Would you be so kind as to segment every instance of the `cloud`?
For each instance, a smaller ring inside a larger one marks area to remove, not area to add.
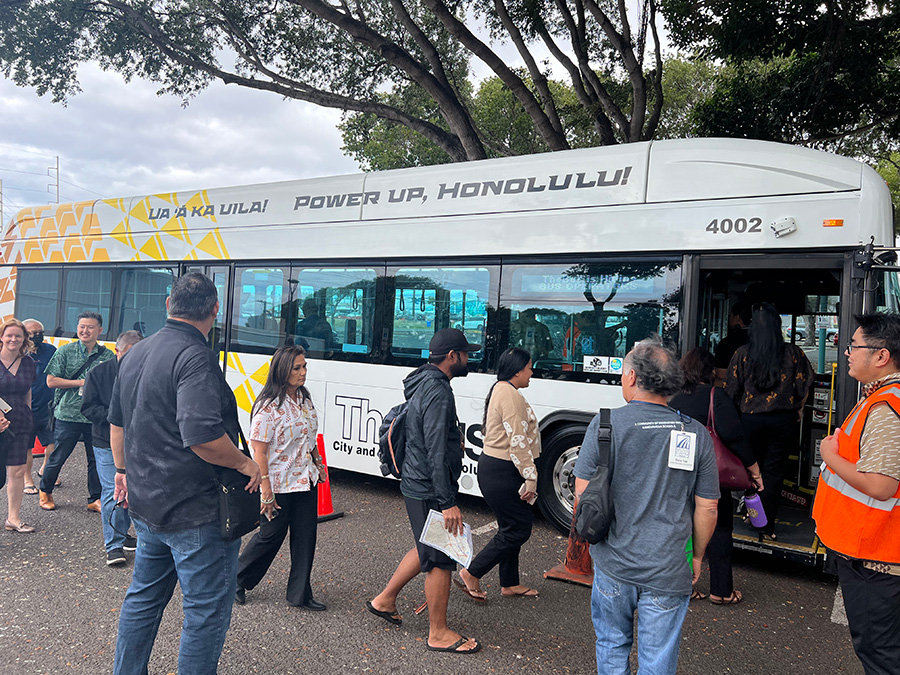
[[[336,127],[341,112],[283,99],[273,94],[214,82],[183,108],[178,97],[157,94],[158,85],[144,81],[125,83],[118,73],[103,71],[95,64],[84,64],[79,73],[82,90],[64,106],[0,79],[0,176],[3,186],[5,220],[21,207],[55,202],[55,162],[60,157],[60,202],[107,197],[115,197],[353,173],[359,170],[355,162],[341,153],[341,137]]]

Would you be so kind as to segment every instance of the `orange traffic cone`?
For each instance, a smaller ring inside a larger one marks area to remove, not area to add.
[[[42,445],[36,436],[32,454],[34,456],[43,456],[45,453],[45,446]]]
[[[571,582],[591,587],[593,580],[593,569],[588,542],[577,534],[575,530],[575,518],[573,513],[567,547],[565,563],[556,566],[543,574],[544,578]]]
[[[342,517],[345,514],[341,511],[335,511],[332,502],[330,475],[328,480],[324,482],[320,482],[318,486],[318,522],[322,522]],[[324,447],[324,438],[322,434],[318,434],[317,439],[317,446],[320,457],[327,470],[327,462]]]

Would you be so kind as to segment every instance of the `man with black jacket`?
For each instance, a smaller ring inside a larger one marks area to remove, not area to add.
[[[126,506],[117,510],[114,497],[115,483],[115,467],[111,448],[109,424],[107,418],[118,368],[118,362],[131,347],[144,337],[136,330],[128,330],[118,336],[115,346],[116,360],[105,361],[89,372],[85,379],[81,412],[92,424],[93,451],[101,486],[101,519],[108,566],[124,564],[126,559],[123,551],[136,549],[136,539],[128,534],[131,523]]]
[[[429,615],[429,633],[426,645],[428,650],[458,653],[475,653],[482,647],[476,640],[462,636],[447,626],[447,607],[452,576],[457,564],[442,552],[418,542],[430,509],[443,513],[445,528],[452,534],[460,534],[463,528],[461,512],[456,504],[459,478],[461,474],[463,448],[450,379],[467,375],[468,352],[481,350],[481,346],[469,343],[461,330],[448,328],[436,332],[429,345],[429,362],[416,370],[404,380],[404,395],[409,404],[406,420],[406,456],[402,468],[401,487],[416,544],[401,561],[385,589],[366,605],[369,611],[398,626],[402,621],[396,607],[397,596],[404,586],[422,571],[426,574],[425,591]]]

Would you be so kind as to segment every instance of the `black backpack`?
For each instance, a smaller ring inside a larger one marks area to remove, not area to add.
[[[380,462],[380,469],[383,476],[390,475],[400,479],[405,456],[406,430],[405,426],[408,408],[408,402],[404,402],[390,409],[384,418],[379,430],[379,439],[378,458]]]
[[[595,544],[606,539],[613,519],[613,506],[610,490],[612,471],[610,466],[611,432],[609,409],[600,409],[600,425],[598,433],[599,455],[597,469],[580,497],[575,515],[575,532],[591,544]]]

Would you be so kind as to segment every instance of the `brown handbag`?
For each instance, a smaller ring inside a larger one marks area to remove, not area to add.
[[[715,429],[714,410],[714,398],[716,386],[712,386],[710,392],[710,399],[708,415],[708,421],[706,427],[712,438],[719,475],[719,483],[721,488],[728,491],[737,490],[745,490],[751,488],[751,482],[747,470],[739,459],[726,445],[718,435]]]

